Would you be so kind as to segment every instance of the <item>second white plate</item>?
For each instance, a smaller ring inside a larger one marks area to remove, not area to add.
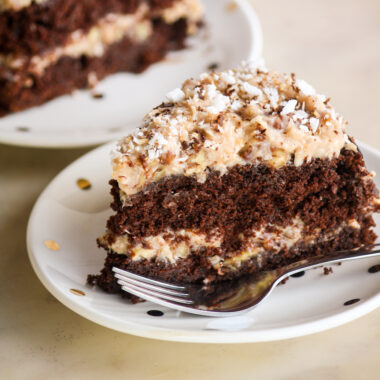
[[[58,98],[42,106],[0,118],[0,142],[18,145],[42,147],[73,147],[91,145],[109,141],[126,134],[138,124],[143,116],[153,107],[161,103],[166,93],[179,85],[186,79],[206,71],[209,65],[217,64],[220,69],[233,67],[245,59],[254,59],[261,56],[262,44],[262,36],[259,22],[252,8],[243,0],[235,0],[236,7],[230,8],[231,0],[204,0],[206,27],[197,37],[189,41],[189,47],[185,50],[169,54],[166,60],[150,67],[146,72],[137,75],[125,73],[113,75],[100,82],[95,91],[103,95],[102,99],[94,99],[89,91],[78,91],[73,94]]]

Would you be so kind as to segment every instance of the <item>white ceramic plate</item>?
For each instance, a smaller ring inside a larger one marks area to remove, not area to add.
[[[87,274],[97,274],[102,267],[106,251],[97,248],[95,239],[104,232],[106,220],[111,213],[108,181],[110,173],[109,154],[111,145],[107,144],[90,152],[70,165],[55,178],[40,196],[31,214],[27,234],[28,251],[34,269],[43,284],[61,302],[82,316],[107,327],[127,333],[158,339],[192,342],[250,342],[275,340],[310,334],[337,326],[364,315],[380,305],[380,273],[369,273],[368,268],[380,263],[378,258],[345,263],[333,267],[334,273],[325,277],[321,269],[312,270],[299,278],[290,278],[287,283],[276,288],[270,297],[254,310],[243,316],[219,319],[185,314],[148,303],[133,305],[117,295],[110,295],[86,285]],[[380,153],[363,145],[363,151],[367,160],[368,167],[380,173]],[[91,189],[81,190],[77,185],[78,178],[85,178],[91,182]],[[44,246],[47,239],[59,243],[60,249],[55,251]],[[159,310],[165,314],[159,317],[146,314],[150,310]],[[361,301],[345,307],[345,302],[357,298]],[[86,294],[82,296],[73,293],[69,289],[76,289]],[[377,232],[380,236],[380,217]]]
[[[163,101],[166,93],[179,85],[189,77],[196,76],[205,71],[210,64],[217,63],[220,69],[235,67],[243,59],[254,59],[261,56],[262,44],[262,36],[259,22],[252,8],[243,0],[237,0],[233,12],[228,7],[232,0],[204,0],[206,12],[205,19],[207,25],[197,37],[189,41],[189,48],[178,52],[170,53],[166,60],[150,67],[146,72],[138,75],[123,73],[113,75],[100,82],[94,92],[105,95],[102,99],[93,99],[91,91],[77,91],[72,95],[62,96],[42,106],[0,118],[0,142],[18,145],[42,147],[71,147],[91,145],[113,140],[118,137],[126,134],[138,124],[146,112]]]

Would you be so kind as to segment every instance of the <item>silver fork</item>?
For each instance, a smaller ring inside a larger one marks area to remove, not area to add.
[[[261,272],[257,275],[246,276],[236,281],[224,281],[219,283],[193,285],[189,284],[176,284],[155,280],[113,267],[117,279],[123,290],[148,301],[170,308],[189,313],[207,316],[222,317],[241,314],[254,308],[266,298],[276,286],[288,276],[317,267],[345,261],[380,256],[380,244],[372,245],[355,249],[340,251],[324,256],[305,259],[299,261],[275,270]]]

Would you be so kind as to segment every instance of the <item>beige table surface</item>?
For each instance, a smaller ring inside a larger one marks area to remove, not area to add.
[[[0,343],[0,379],[231,379],[379,379],[380,341],[380,310],[338,328],[310,336],[271,343],[225,345],[209,345],[163,342],[140,338],[115,332],[88,321],[66,308],[45,290],[34,274],[28,260],[25,245],[25,232],[28,216],[38,195],[55,174],[87,150],[36,150],[0,145]],[[252,0],[262,22],[265,40],[264,52],[268,66],[284,71],[290,71],[311,82],[322,92],[331,96],[336,108],[350,121],[349,130],[359,139],[380,149],[380,124],[378,117],[380,106],[380,0],[325,0],[321,1],[303,0]]]

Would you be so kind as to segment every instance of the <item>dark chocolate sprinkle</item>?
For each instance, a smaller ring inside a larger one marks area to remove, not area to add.
[[[156,317],[159,317],[164,315],[164,312],[163,312],[159,310],[149,310],[147,313],[148,315]]]
[[[345,302],[344,301],[344,306],[348,306],[356,303],[360,301],[360,299],[359,298],[356,298],[349,300]]]
[[[302,271],[295,273],[290,276],[294,278],[302,277],[305,273],[305,271]]]
[[[31,130],[27,127],[23,126],[18,126],[20,127],[16,127],[16,130],[20,132],[28,132]]]
[[[289,277],[285,277],[280,283],[282,285],[286,284],[286,283],[289,279]]]
[[[218,63],[213,63],[209,64],[207,68],[209,71],[216,70],[218,69],[219,65]]]
[[[369,268],[368,271],[370,273],[376,273],[380,271],[380,264],[376,265],[375,265]]]

